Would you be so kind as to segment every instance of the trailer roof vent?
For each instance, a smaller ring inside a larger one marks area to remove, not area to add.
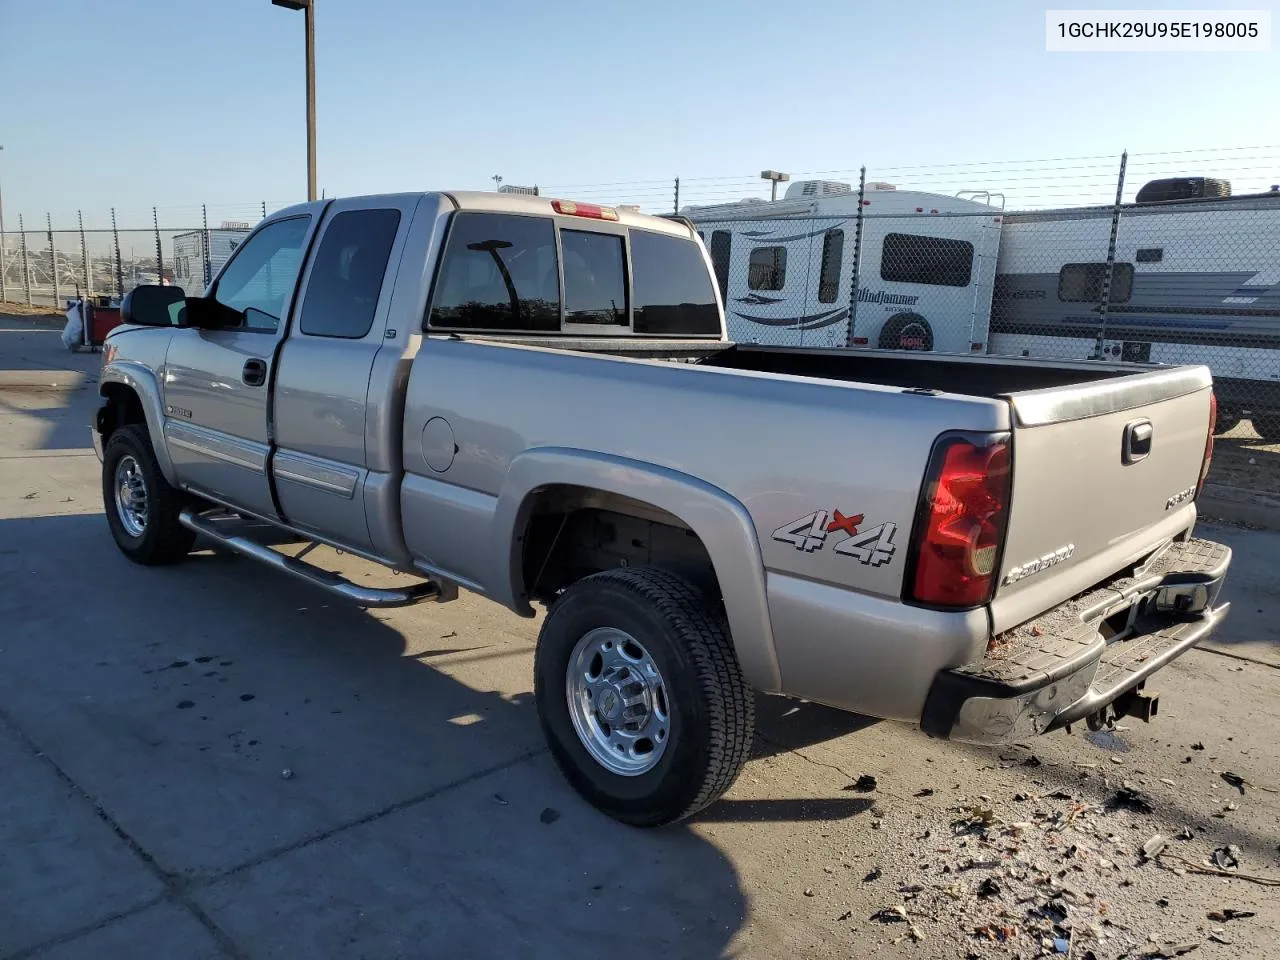
[[[849,194],[853,191],[851,185],[843,182],[824,180],[810,180],[806,181],[794,181],[786,190],[785,199],[795,199]]]
[[[1137,192],[1136,203],[1146,203],[1195,199],[1223,198],[1231,196],[1231,187],[1229,181],[1204,177],[1192,177],[1188,178],[1169,178],[1151,181],[1146,184]]]

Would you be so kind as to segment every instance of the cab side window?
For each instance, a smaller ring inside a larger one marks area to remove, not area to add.
[[[557,332],[560,328],[561,298],[554,223],[549,218],[489,213],[455,213],[436,282],[428,323],[431,329],[507,332]]]
[[[307,335],[359,340],[371,330],[390,255],[400,221],[400,212],[394,209],[349,210],[337,214],[325,228],[308,281],[299,322],[300,331]]]
[[[222,306],[240,315],[240,321],[234,328],[258,332],[274,333],[278,328],[297,280],[303,256],[303,247],[311,217],[302,216],[274,222],[261,229],[241,246],[218,280],[213,299]]]

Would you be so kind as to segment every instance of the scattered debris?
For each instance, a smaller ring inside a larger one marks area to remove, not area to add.
[[[847,910],[835,919],[837,922],[841,922],[846,921],[852,918],[853,914],[853,910]]]
[[[1124,761],[1123,758],[1114,755],[1109,758],[1113,764],[1123,764]]]
[[[1212,861],[1214,865],[1221,869],[1234,869],[1239,866],[1239,862],[1238,858],[1239,848],[1234,845],[1228,845],[1214,850],[1212,856]]]
[[[499,794],[496,793],[492,795],[493,801],[498,804],[504,806],[509,805],[509,802]]]
[[[1251,918],[1256,916],[1256,912],[1246,911],[1240,911],[1229,908],[1217,911],[1212,911],[1207,914],[1207,918],[1216,922],[1223,923],[1235,920]]]
[[[1070,943],[1068,939],[1064,938],[1053,938],[1053,948],[1055,953],[1060,954],[1065,954],[1069,953]]]
[[[1203,742],[1197,742],[1192,744],[1190,748],[1194,751],[1202,751],[1206,749]]]
[[[979,897],[984,899],[1000,895],[1002,891],[1000,884],[992,877],[986,877],[979,886],[977,892]]]
[[[861,775],[855,783],[846,787],[847,790],[855,790],[859,792],[871,792],[876,790],[878,783],[876,777],[869,775]]]
[[[549,825],[557,821],[562,816],[558,810],[548,807],[543,809],[540,815],[540,819],[541,823]]]
[[[806,887],[803,891],[803,895],[807,897],[814,897],[814,892],[811,887]]]
[[[1204,863],[1197,862],[1166,851],[1161,854],[1161,860],[1170,859],[1184,865],[1184,869],[1173,868],[1173,872],[1180,875],[1189,872],[1220,876],[1235,879],[1245,880],[1265,886],[1280,887],[1280,878],[1273,878],[1241,873],[1235,870],[1224,869]]]
[[[913,795],[917,798],[924,798],[933,796],[935,792],[933,788],[922,788]]]
[[[912,940],[919,943],[925,939],[925,935],[923,931],[919,926],[912,924],[909,929],[909,935]]]
[[[255,699],[255,694],[249,693],[244,693],[239,696],[239,699],[243,702],[247,702],[251,701]]]
[[[1164,850],[1168,843],[1167,838],[1160,834],[1155,834],[1142,845],[1141,850],[1142,855],[1147,859],[1151,859],[1157,856],[1160,852]]]
[[[862,882],[866,883],[873,882],[881,878],[882,872],[879,867],[875,867],[864,877]]]
[[[1026,767],[1031,767],[1033,768],[1042,766],[1042,761],[1034,754],[1022,761],[1022,765]]]
[[[293,770],[290,768],[283,768],[280,775],[282,779],[292,779],[295,775]]]
[[[1232,945],[1233,941],[1218,933],[1211,933],[1208,939],[1212,942],[1224,945]]]
[[[1145,956],[1156,958],[1172,958],[1180,956],[1190,952],[1198,948],[1200,944],[1193,942],[1183,942],[1179,943],[1167,943],[1163,944]]]
[[[1171,905],[1169,899],[1165,897],[1161,897],[1155,901],[1156,905],[1161,908],[1167,908]]]
[[[878,921],[885,924],[892,923],[907,922],[907,912],[903,906],[895,906],[878,910],[870,919]]]
[[[189,709],[194,707],[194,702],[190,700],[183,700],[177,703],[177,709]]]
[[[1195,835],[1191,829],[1185,826],[1178,835],[1178,839],[1185,841],[1189,841],[1194,839]]]
[[[1119,810],[1125,810],[1136,813],[1149,814],[1153,813],[1153,808],[1150,802],[1142,793],[1131,787],[1125,786],[1120,789],[1107,801],[1106,808],[1110,813]]]

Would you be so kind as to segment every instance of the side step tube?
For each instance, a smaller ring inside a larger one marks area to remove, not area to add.
[[[402,589],[383,589],[359,586],[334,573],[319,568],[298,558],[286,556],[245,537],[224,532],[213,522],[188,508],[181,512],[179,518],[182,525],[234,552],[259,561],[364,607],[377,608],[399,607],[426,601],[443,602],[457,598],[456,586],[429,581],[417,583]]]

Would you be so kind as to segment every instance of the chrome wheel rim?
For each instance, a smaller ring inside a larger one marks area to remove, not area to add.
[[[592,629],[577,642],[570,656],[566,676],[566,691],[569,711],[576,734],[591,756],[610,772],[625,776],[638,776],[651,770],[660,762],[671,736],[671,713],[665,683],[656,663],[642,644],[626,632],[610,627]]]
[[[145,533],[148,513],[148,494],[139,464],[133,456],[127,455],[118,460],[114,477],[115,504],[119,520],[129,536],[140,537]]]

